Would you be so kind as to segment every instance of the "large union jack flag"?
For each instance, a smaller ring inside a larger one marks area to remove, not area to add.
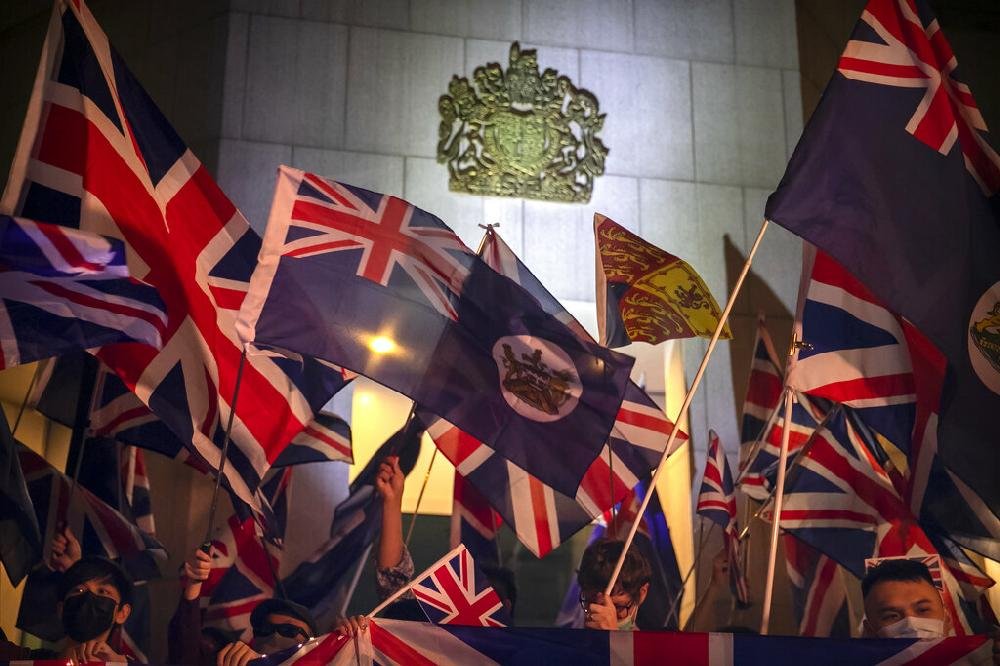
[[[137,342],[159,348],[167,323],[164,306],[155,289],[130,278],[125,260],[124,245],[118,240],[30,220],[0,214],[0,369],[72,351],[119,342]]]
[[[244,297],[260,245],[260,240],[130,73],[83,1],[61,0],[55,4],[27,114],[0,212],[100,233],[124,240],[133,275],[159,290],[168,315],[160,349],[137,345],[113,345],[100,351],[101,357],[192,452],[218,469],[223,427],[230,413],[242,345],[236,337],[235,315]],[[226,477],[229,485],[245,503],[254,504],[253,492],[273,460],[342,384],[341,374],[310,361],[293,362],[259,354],[249,354],[244,368]]]
[[[842,637],[849,638],[852,634],[850,617],[847,602],[847,590],[844,577],[846,573],[836,561],[793,536],[784,533],[782,537],[786,561],[786,568],[792,587],[794,616],[799,618],[798,632],[800,636],[822,637]]]
[[[480,571],[468,550],[461,543],[416,579],[411,590],[430,620],[437,624],[501,627],[510,625],[510,618],[497,593],[490,585],[485,575]]]

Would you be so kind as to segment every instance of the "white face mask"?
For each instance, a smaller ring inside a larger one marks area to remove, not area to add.
[[[889,638],[913,638],[920,639],[941,638],[945,636],[944,621],[939,619],[912,617],[908,616],[896,622],[881,628],[877,633],[878,637]]]
[[[634,631],[638,608],[638,604],[636,604],[629,616],[624,619],[619,621],[617,627],[619,631]]]

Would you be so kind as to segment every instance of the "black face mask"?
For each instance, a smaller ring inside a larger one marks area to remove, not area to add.
[[[98,637],[105,631],[111,628],[114,622],[114,615],[118,604],[109,597],[96,595],[88,591],[67,597],[63,603],[62,620],[64,629],[69,637],[75,641],[82,642]]]

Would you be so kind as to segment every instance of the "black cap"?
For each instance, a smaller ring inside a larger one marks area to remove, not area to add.
[[[309,610],[305,607],[285,599],[274,598],[263,601],[255,607],[250,616],[250,623],[256,635],[258,627],[264,624],[268,615],[279,614],[296,618],[308,625],[310,636],[316,636],[317,632],[316,625]]]

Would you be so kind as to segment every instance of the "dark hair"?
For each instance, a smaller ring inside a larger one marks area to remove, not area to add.
[[[109,583],[117,589],[122,603],[131,603],[133,583],[121,567],[107,558],[95,556],[82,557],[64,572],[59,581],[57,589],[58,599],[63,601],[71,590],[89,581],[95,581],[101,583]]]
[[[584,551],[578,572],[577,580],[582,590],[603,589],[608,583],[624,547],[624,541],[602,539],[593,543]],[[633,596],[638,594],[641,587],[651,581],[652,574],[650,565],[634,545],[627,552],[618,580],[623,590]]]
[[[869,570],[861,582],[863,598],[867,598],[869,592],[877,583],[898,581],[903,582],[925,582],[935,588],[932,576],[926,565],[919,561],[907,559],[886,559]]]
[[[510,568],[489,564],[484,564],[481,568],[482,572],[487,578],[492,586],[496,591],[502,602],[509,602],[512,616],[517,602],[517,587],[514,573]]]
[[[317,636],[316,624],[310,612],[306,607],[282,598],[273,598],[262,601],[251,611],[250,623],[254,633],[258,634],[258,628],[265,623],[268,615],[279,614],[295,618],[305,623],[309,628],[310,636]]]

